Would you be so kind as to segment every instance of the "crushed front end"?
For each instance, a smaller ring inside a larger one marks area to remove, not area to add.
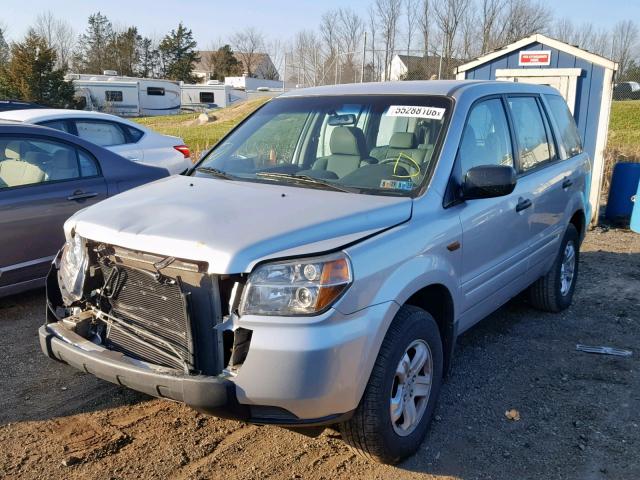
[[[55,259],[47,279],[47,323],[39,329],[42,351],[49,356],[104,379],[154,396],[184,402],[202,411],[223,417],[251,419],[250,408],[238,404],[230,372],[243,361],[251,334],[243,329],[223,328],[223,317],[228,315],[228,304],[222,301],[221,294],[230,295],[235,284],[243,281],[242,275],[222,277],[206,274],[207,264],[142,252],[82,239],[77,235],[68,242]]]

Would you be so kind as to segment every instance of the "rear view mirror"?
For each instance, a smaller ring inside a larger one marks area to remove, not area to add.
[[[339,126],[356,125],[356,114],[338,114],[336,115],[329,116],[328,121],[329,126]]]
[[[462,187],[462,195],[464,200],[499,197],[510,194],[514,189],[516,185],[516,172],[512,167],[499,165],[481,165],[468,170],[465,176]]]

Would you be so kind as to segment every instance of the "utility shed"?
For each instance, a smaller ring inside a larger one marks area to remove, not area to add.
[[[574,116],[583,141],[584,150],[589,153],[592,160],[592,171],[588,196],[592,209],[590,222],[595,223],[598,217],[599,200],[604,168],[604,152],[606,147],[614,77],[618,65],[611,60],[541,34],[534,34],[455,68],[456,79],[481,80],[499,80],[532,83],[552,86],[561,92]]]

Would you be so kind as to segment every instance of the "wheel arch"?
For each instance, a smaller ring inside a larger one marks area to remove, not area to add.
[[[570,224],[574,225],[574,226],[578,232],[579,236],[580,242],[581,243],[585,236],[586,232],[586,216],[584,211],[582,208],[578,208],[572,215],[569,221]]]
[[[450,369],[455,345],[457,337],[457,331],[455,321],[455,310],[453,297],[450,291],[444,284],[438,283],[434,283],[423,287],[413,293],[405,302],[406,305],[411,305],[421,308],[429,313],[435,320],[438,326],[443,346],[443,360],[444,358],[443,372],[446,376]]]

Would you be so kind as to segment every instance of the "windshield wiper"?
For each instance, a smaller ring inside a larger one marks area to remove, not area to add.
[[[217,178],[219,178],[227,180],[233,180],[234,177],[231,176],[225,172],[221,170],[215,168],[203,166],[201,167],[197,167],[195,170],[198,172],[200,172],[214,176]]]
[[[286,179],[291,180],[297,183],[320,186],[329,188],[333,190],[348,193],[359,193],[359,189],[340,185],[307,175],[292,174],[276,172],[258,172],[255,176],[271,179]]]

